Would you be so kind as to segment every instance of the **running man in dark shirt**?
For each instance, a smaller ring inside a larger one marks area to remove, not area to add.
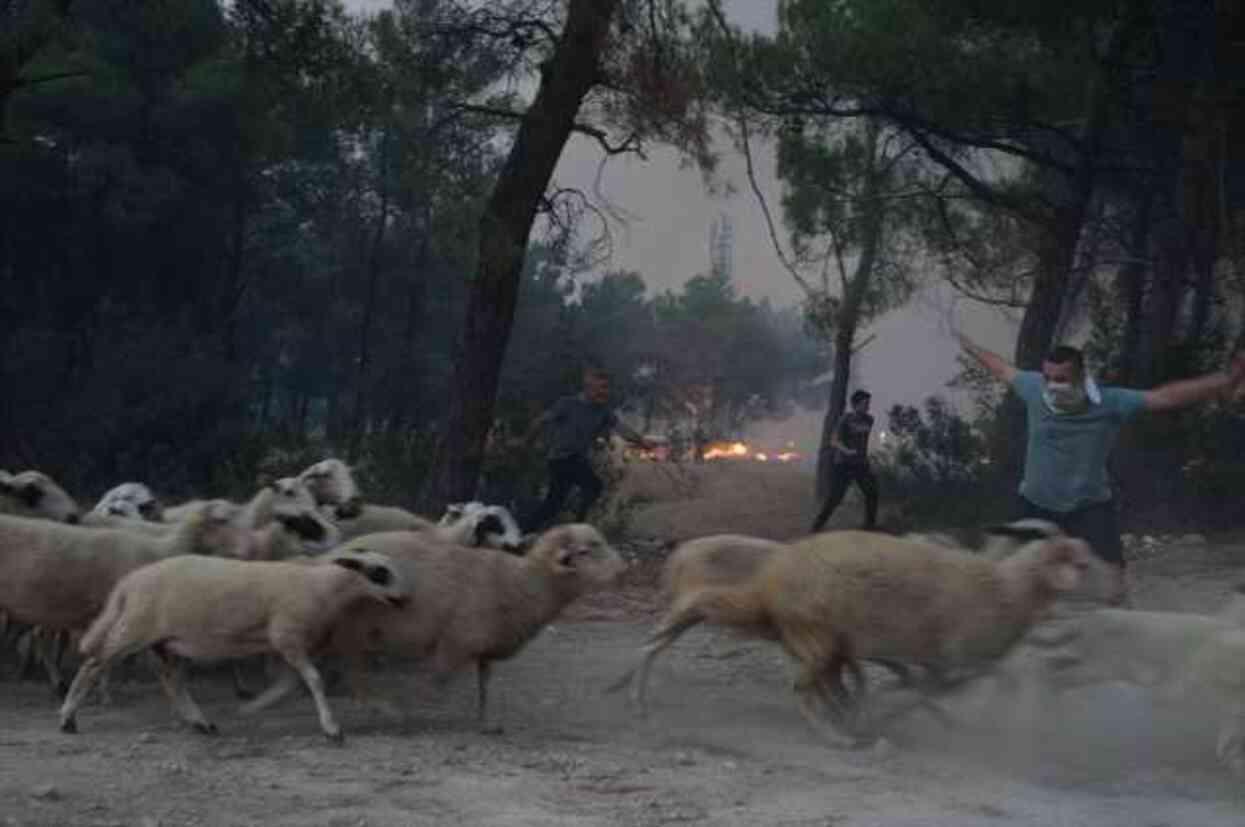
[[[864,528],[869,531],[875,528],[878,503],[878,487],[868,459],[868,440],[875,420],[868,412],[872,395],[863,390],[858,390],[851,395],[851,410],[842,416],[832,433],[831,444],[834,454],[830,491],[812,526],[812,533],[820,531],[841,502],[850,484],[855,483],[865,497],[866,513]]]
[[[528,436],[529,440],[542,430],[546,432],[549,481],[548,492],[543,502],[523,523],[525,532],[538,532],[559,514],[572,488],[580,487],[581,497],[576,519],[581,522],[604,490],[604,485],[593,469],[589,458],[594,441],[614,430],[629,441],[651,450],[653,446],[639,434],[621,422],[608,404],[610,393],[609,375],[599,368],[589,367],[584,370],[582,392],[577,395],[562,397],[535,421]]]

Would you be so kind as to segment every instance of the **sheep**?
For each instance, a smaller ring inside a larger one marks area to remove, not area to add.
[[[101,497],[89,515],[112,516],[136,520],[160,521],[161,516],[158,501],[147,486],[138,482],[126,482],[112,488]]]
[[[1236,587],[1229,602],[1215,615],[1106,608],[1066,618],[1029,640],[1035,647],[1057,648],[1056,652],[1037,656],[1037,682],[1041,688],[1058,695],[1077,688],[1118,681],[1153,690],[1163,702],[1187,702],[1199,693],[1209,693],[1211,702],[1229,711],[1220,728],[1218,757],[1239,775],[1245,775],[1245,655],[1245,585]],[[1005,672],[1007,687],[1015,688],[1017,681]],[[1030,664],[1014,663],[1009,666],[1012,673]]]
[[[260,488],[252,498],[242,506],[244,523],[254,528],[261,528],[272,521],[275,509],[279,506],[297,508],[316,509],[316,502],[307,486],[295,477],[284,477],[276,480]],[[176,523],[181,521],[201,505],[203,500],[192,501],[164,509],[162,517],[164,522]]]
[[[679,595],[705,585],[724,585],[742,582],[753,576],[765,558],[784,544],[749,536],[728,534],[703,537],[683,543],[668,558],[663,571],[663,590],[668,606]],[[1015,550],[1019,541],[1061,536],[1060,529],[1044,521],[1026,519],[1007,524],[989,526],[985,530],[988,539],[984,554],[991,559],[997,559]],[[903,663],[882,659],[868,659],[886,668],[898,677],[901,686],[912,686],[915,681],[909,668]],[[905,534],[905,539],[955,548],[960,544],[947,534]],[[864,675],[852,660],[843,665],[853,673],[858,694],[865,690]]]
[[[237,507],[224,501],[207,501],[174,530],[160,536],[150,536],[122,529],[92,528],[0,515],[0,608],[18,621],[55,630],[84,629],[105,604],[109,590],[124,574],[147,563],[178,554],[195,553],[240,557],[249,543],[245,530],[237,522]],[[44,662],[54,686],[62,686],[58,667],[49,659]]]
[[[462,545],[485,546],[515,553],[520,552],[523,547],[523,534],[516,520],[508,509],[499,505],[487,505],[477,500],[447,505],[446,512],[438,522],[437,534],[445,541]]]
[[[363,503],[351,470],[345,462],[336,458],[329,458],[313,464],[301,472],[298,477],[309,489],[318,505],[333,507],[335,516],[340,519],[349,519],[359,516]]]
[[[250,529],[249,543],[243,555],[246,559],[267,561],[282,560],[302,555],[324,552],[337,546],[341,541],[341,532],[332,522],[324,518],[317,509],[279,505],[272,511],[272,521],[263,527]]]
[[[1061,536],[1065,533],[1054,523],[1036,518],[1023,518],[1009,523],[989,525],[984,528],[985,541],[979,553],[991,560],[1000,560],[1019,549],[1025,542],[1046,538]],[[938,532],[913,532],[901,535],[906,539],[918,542],[930,543],[951,548],[960,548],[964,545],[954,537],[946,533]]]
[[[73,524],[80,521],[81,511],[77,503],[51,478],[39,471],[28,470],[15,474],[4,473],[0,478],[0,515],[37,518]]]
[[[408,585],[386,557],[357,548],[333,553],[324,563],[310,565],[291,562],[250,562],[183,555],[169,558],[129,572],[111,591],[106,606],[83,637],[79,649],[85,657],[60,710],[60,730],[67,733],[77,733],[76,713],[84,698],[109,665],[124,656],[146,650],[154,652],[160,680],[178,715],[202,734],[217,731],[191,697],[184,683],[184,659],[213,660],[273,652],[283,657],[290,670],[262,696],[241,707],[242,715],[255,714],[291,692],[300,677],[312,694],[323,733],[333,742],[341,743],[344,736],[327,703],[320,674],[309,659],[332,625],[360,602],[371,601],[399,607],[407,597]]]
[[[366,548],[387,556],[408,575],[412,598],[399,612],[386,607],[367,607],[343,619],[335,629],[327,651],[343,656],[351,670],[356,698],[363,694],[361,666],[368,653],[377,651],[429,659],[436,675],[443,681],[474,661],[477,674],[477,724],[482,733],[499,733],[502,729],[489,719],[488,684],[493,662],[513,657],[571,602],[590,590],[609,587],[627,567],[624,561],[593,526],[569,523],[544,532],[524,557],[484,547],[465,554],[461,548],[436,542],[419,533],[391,532],[371,535],[348,542],[342,549]]]
[[[340,534],[334,525],[325,519],[314,509],[293,507],[278,504],[272,511],[272,522],[259,529],[249,529],[245,536],[246,542],[236,550],[241,558],[253,560],[280,560],[300,555],[313,554],[329,550],[338,544]],[[178,525],[130,518],[94,511],[84,517],[83,525],[109,527],[156,537],[164,537],[176,530]],[[56,650],[45,651],[46,645],[59,646],[61,652],[66,649],[68,631],[62,630],[49,642],[37,627],[27,651],[44,663],[59,663],[60,657]],[[235,689],[240,698],[249,696],[237,667],[234,668]],[[26,668],[25,661],[19,671],[24,675]],[[132,507],[132,503],[120,500]]]
[[[1240,627],[1239,620],[1228,628],[1214,632],[1196,648],[1188,660],[1184,676],[1175,693],[1184,698],[1194,697],[1196,693],[1209,693],[1223,712],[1217,733],[1216,756],[1238,779],[1245,779],[1245,628]]]
[[[864,531],[842,531],[813,535],[772,551],[746,581],[698,585],[678,596],[641,651],[639,662],[608,689],[615,690],[632,683],[632,699],[641,711],[645,710],[644,690],[653,659],[687,630],[705,621],[757,638],[778,641],[804,668],[796,684],[800,711],[813,728],[836,746],[856,745],[857,739],[840,730],[836,714],[828,727],[814,709],[818,698],[834,711],[844,700],[840,673],[855,659],[876,659],[920,666],[944,680],[951,670],[975,671],[994,664],[1022,637],[1043,610],[1060,594],[1077,587],[1093,562],[1087,545],[1079,539],[1060,537],[1032,542],[1003,561],[990,561],[970,552]]]
[[[341,531],[344,542],[370,534],[400,531],[425,533],[437,541],[464,546],[487,546],[517,553],[522,547],[522,536],[512,515],[505,507],[474,502],[450,505],[438,523],[398,507],[363,503],[356,517],[336,519],[336,524]]]

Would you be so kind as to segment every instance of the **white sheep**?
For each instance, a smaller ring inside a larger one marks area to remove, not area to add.
[[[616,580],[627,565],[592,526],[572,523],[545,531],[523,557],[483,547],[468,554],[461,548],[431,540],[421,533],[394,532],[371,535],[351,541],[342,549],[365,548],[385,555],[401,568],[411,585],[411,599],[404,608],[367,607],[345,618],[336,626],[328,650],[348,659],[356,695],[362,695],[362,667],[368,653],[379,652],[430,659],[433,672],[443,679],[474,663],[477,671],[477,719],[482,732],[500,731],[489,720],[487,689],[492,663],[513,657],[570,603],[589,590],[604,588]]]
[[[260,697],[243,706],[242,714],[252,714],[272,704],[293,689],[301,677],[313,696],[323,734],[339,743],[343,735],[325,699],[321,678],[310,658],[336,621],[362,601],[401,605],[409,592],[403,578],[384,556],[357,549],[337,552],[321,563],[251,562],[191,556],[172,557],[130,572],[115,585],[102,612],[81,640],[80,652],[86,657],[60,710],[60,729],[65,732],[77,732],[76,713],[86,695],[110,664],[125,656],[149,649],[156,656],[161,683],[181,718],[204,734],[217,731],[193,700],[184,684],[184,659],[208,661],[267,653],[278,653],[292,669]]]
[[[695,586],[678,596],[641,651],[639,662],[609,689],[613,690],[632,683],[632,700],[643,710],[646,681],[654,658],[687,630],[704,621],[754,637],[778,641],[804,667],[796,686],[803,716],[834,745],[855,744],[857,739],[841,730],[845,699],[841,672],[858,659],[874,659],[921,667],[945,683],[955,672],[972,675],[987,668],[1008,652],[1059,594],[1078,587],[1093,560],[1084,541],[1062,537],[1033,542],[1001,562],[990,561],[970,552],[871,532],[841,531],[813,535],[772,551],[746,581]],[[818,699],[832,712],[829,728],[815,709]]]
[[[367,503],[360,506],[357,516],[337,519],[336,524],[341,531],[344,542],[366,535],[398,531],[424,533],[441,542],[466,546],[486,546],[516,552],[522,548],[522,536],[512,515],[502,506],[486,506],[480,503],[457,504],[449,507],[439,522],[435,522],[399,507]]]
[[[1209,695],[1222,714],[1218,731],[1216,749],[1217,758],[1239,779],[1245,779],[1245,629],[1235,621],[1230,628],[1217,631],[1197,646],[1189,658],[1181,683],[1175,691],[1178,696],[1187,700]]]
[[[315,463],[302,471],[297,477],[310,489],[318,505],[331,507],[335,518],[346,519],[357,517],[363,505],[359,490],[350,467],[340,459],[329,458]]]
[[[1245,717],[1245,646],[1240,635],[1245,629],[1245,587],[1239,587],[1216,616],[1193,613],[1106,608],[1065,617],[1030,636],[1029,643],[1042,648],[1058,647],[1055,652],[1036,655],[1038,689],[1060,694],[1078,688],[1112,682],[1121,682],[1153,690],[1161,701],[1180,704],[1206,699],[1228,714],[1220,727],[1219,758],[1239,773],[1245,773]],[[1033,672],[1029,663],[1016,662],[1004,674],[1006,687],[1013,690],[1018,683],[1013,674],[1022,668]]]
[[[157,537],[121,529],[84,527],[17,517],[0,516],[0,609],[17,621],[52,630],[77,630],[85,628],[102,608],[113,585],[128,572],[143,565],[175,555],[192,553],[242,557],[250,541],[245,530],[238,522],[237,507],[224,501],[208,501],[175,529]],[[44,661],[54,685],[61,686],[59,670],[49,658]]]
[[[448,504],[445,513],[438,522],[438,535],[447,542],[470,546],[482,546],[518,553],[523,547],[524,538],[517,521],[508,509],[499,505],[490,505],[477,501]]]
[[[5,473],[0,479],[0,515],[10,515],[22,517],[38,518],[67,523],[78,523],[81,517],[81,511],[77,503],[57,483],[44,473],[32,469],[14,474]]]
[[[261,528],[271,522],[278,506],[295,509],[316,509],[315,499],[305,484],[295,477],[284,477],[276,480],[267,485],[261,487],[247,503],[241,505],[244,523],[255,529]],[[203,500],[192,501],[163,509],[163,521],[171,523],[179,522],[201,505]]]
[[[161,517],[158,501],[147,485],[137,482],[126,482],[112,488],[102,496],[88,516],[113,517],[135,520],[159,521]]]
[[[254,512],[239,512],[238,523],[246,531],[245,542],[235,551],[241,558],[252,560],[280,560],[302,555],[321,553],[335,547],[340,539],[340,531],[313,508],[277,504],[272,510],[272,521],[258,530],[242,524],[243,520],[253,518]],[[137,518],[140,513],[133,504],[135,500],[142,502],[141,491],[136,497],[113,500],[103,513],[94,511],[85,515],[82,525],[93,527],[108,527],[155,537],[166,537],[177,530],[180,524],[158,522]],[[66,651],[69,633],[63,629],[48,640],[49,631],[33,628],[19,672],[25,674],[30,658],[37,658],[44,664],[59,664],[61,651]],[[238,669],[234,669],[235,689],[241,698],[249,695]],[[126,512],[125,506],[133,507],[134,518],[119,515]],[[59,676],[50,672],[54,685],[59,684]]]

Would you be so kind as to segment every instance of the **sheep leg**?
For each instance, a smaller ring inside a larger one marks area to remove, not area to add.
[[[647,715],[647,685],[652,664],[658,654],[671,645],[688,630],[702,622],[705,618],[702,612],[694,606],[688,606],[669,614],[650,636],[649,640],[641,649],[642,655],[638,666],[623,676],[610,687],[609,691],[623,687],[634,678],[631,689],[631,700],[641,716]]]
[[[36,650],[54,692],[58,698],[63,698],[68,690],[68,686],[59,667],[57,649],[56,645],[58,637],[57,633],[38,627],[32,631],[31,640],[32,651]]]
[[[821,707],[826,701],[826,686],[823,678],[814,672],[806,670],[796,682],[794,687],[798,697],[798,707],[801,714],[814,731],[832,746],[838,748],[848,749],[857,747],[859,743],[857,738],[841,731],[837,715],[827,719],[820,711]]]
[[[299,673],[290,668],[283,668],[281,673],[276,682],[271,685],[262,693],[240,707],[240,713],[244,715],[250,715],[260,711],[272,705],[286,696],[297,686],[300,679]]]
[[[843,731],[844,711],[838,702],[847,693],[841,679],[844,666],[852,660],[837,649],[836,641],[826,639],[815,630],[784,628],[782,632],[782,642],[785,649],[803,665],[803,670],[794,685],[800,712],[812,729],[832,746],[838,748],[853,748],[859,745],[859,739],[852,734]],[[832,713],[828,716],[821,713],[821,707]]]
[[[207,718],[189,693],[185,680],[186,665],[183,660],[170,655],[159,647],[154,647],[152,651],[156,659],[158,677],[177,714],[195,729],[204,734],[216,734],[218,730]]]
[[[971,673],[953,679],[932,668],[927,676],[912,686],[915,695],[911,700],[899,704],[872,722],[872,729],[879,730],[917,709],[924,709],[948,729],[962,729],[964,725],[936,703],[936,698],[949,693],[980,677],[980,673]],[[903,690],[897,687],[891,692],[899,692]]]
[[[331,742],[341,744],[345,740],[340,727],[335,720],[325,698],[323,683],[319,673],[299,646],[287,645],[277,648],[286,661],[302,678],[311,693],[316,706],[322,731]]]
[[[76,715],[77,711],[87,694],[107,667],[109,661],[94,657],[89,657],[81,665],[66,695],[60,711],[60,731],[67,733],[77,733]]]
[[[255,693],[246,686],[242,673],[242,661],[236,660],[231,663],[231,675],[234,692],[236,697],[242,700],[250,700],[256,697]]]
[[[488,684],[491,673],[492,666],[491,662],[485,659],[478,659],[477,664],[477,715],[478,727],[481,734],[492,735],[501,735],[504,731],[503,727],[499,724],[494,723],[489,720],[487,705],[488,693]]]
[[[16,678],[19,682],[30,678],[36,660],[41,660],[41,651],[38,647],[38,627],[27,627],[21,635],[17,644],[19,658],[17,667]]]

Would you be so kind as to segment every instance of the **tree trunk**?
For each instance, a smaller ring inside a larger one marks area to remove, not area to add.
[[[1020,370],[1038,370],[1052,343],[1069,283],[1069,266],[1073,258],[1081,226],[1074,212],[1056,227],[1039,251],[1039,268],[1023,315],[1015,350],[1014,363]],[[1026,417],[1024,405],[1016,395],[1009,390],[1002,404],[994,453],[997,457],[1006,480],[1018,479],[1023,471],[1023,460],[1026,441]]]
[[[424,315],[425,287],[431,260],[432,216],[430,199],[425,196],[419,210],[421,217],[412,270],[408,275],[407,290],[406,324],[403,341],[402,362],[412,374],[418,370],[416,345],[418,332]],[[404,388],[395,394],[391,422],[391,426],[394,431],[402,429],[415,422],[413,390]]]
[[[856,336],[864,301],[881,247],[885,228],[885,205],[880,196],[878,145],[878,127],[870,121],[866,128],[866,149],[870,158],[861,193],[862,220],[861,247],[853,275],[847,282],[836,322],[834,348],[834,369],[829,402],[823,424],[819,447],[815,486],[816,499],[820,502],[827,496],[831,482],[833,453],[831,442],[834,428],[846,407]]]
[[[1023,371],[1039,369],[1044,356],[1054,342],[1071,281],[1073,267],[1094,193],[1116,82],[1111,74],[1145,21],[1135,15],[1120,21],[1112,33],[1097,74],[1090,80],[1081,147],[1068,178],[1049,180],[1055,185],[1047,197],[1055,205],[1047,222],[1039,228],[1038,271],[1022,320],[1015,349],[1014,364]],[[995,446],[1002,472],[1010,479],[1018,478],[1022,470],[1026,431],[1024,407],[1014,393],[1008,392],[1002,406]]]
[[[1152,187],[1142,186],[1136,194],[1134,219],[1127,250],[1128,261],[1120,267],[1116,276],[1115,291],[1124,309],[1124,320],[1117,375],[1113,378],[1116,383],[1130,387],[1135,383],[1139,368],[1139,351],[1148,273],[1149,251],[1154,191]]]
[[[598,57],[604,47],[619,0],[570,0],[565,26],[554,54],[542,70],[539,88],[519,127],[514,142],[480,220],[478,271],[470,287],[463,329],[456,345],[455,373],[448,400],[447,412],[423,499],[428,513],[439,513],[449,500],[471,498],[477,486],[487,436],[492,424],[499,378],[512,326],[527,242],[542,197],[571,132],[581,103],[599,77]]]
[[[359,355],[354,378],[355,390],[351,433],[347,434],[350,445],[349,454],[353,458],[365,426],[368,385],[368,377],[371,360],[371,333],[374,322],[381,266],[381,254],[389,215],[390,191],[387,181],[390,136],[387,129],[382,135],[377,180],[381,198],[378,217],[369,248],[367,269],[368,273],[367,291],[359,328]]]

